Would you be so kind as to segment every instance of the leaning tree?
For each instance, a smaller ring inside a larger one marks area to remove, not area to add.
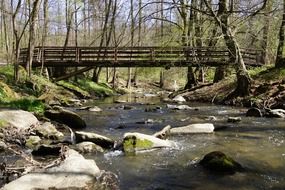
[[[221,28],[224,40],[230,54],[230,62],[234,64],[234,67],[236,71],[237,85],[235,91],[230,95],[233,96],[246,96],[250,94],[251,83],[251,79],[244,63],[244,62],[239,45],[234,36],[231,28],[229,20],[230,16],[234,13],[232,6],[230,6],[230,0],[219,0],[218,9],[218,13],[216,14],[207,0],[203,0],[206,6],[210,12],[211,15],[219,26]],[[263,0],[263,6],[257,11],[252,15],[256,15],[259,11],[265,7],[267,0]]]
[[[280,67],[285,67],[285,59],[283,55],[284,55],[284,49],[285,41],[284,43],[285,37],[285,0],[283,0],[283,13],[282,20],[279,32],[279,42],[277,52],[277,56],[276,60],[275,67],[279,68]]]

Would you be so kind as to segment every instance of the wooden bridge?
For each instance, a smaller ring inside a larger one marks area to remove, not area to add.
[[[231,65],[229,58],[229,51],[225,48],[218,48],[204,47],[200,48],[182,47],[65,47],[67,48],[59,47],[36,47],[34,51],[33,63],[33,67],[39,67],[43,65],[47,67],[91,67],[95,66],[104,67],[184,67],[191,66],[195,67],[200,66],[206,66],[215,67],[223,65]],[[261,66],[261,50],[256,50],[245,49],[241,51],[246,65],[253,66]],[[20,58],[19,65],[25,65],[27,61],[28,49],[26,48],[22,48],[20,54]]]

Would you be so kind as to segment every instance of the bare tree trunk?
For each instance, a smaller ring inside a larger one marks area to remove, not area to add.
[[[160,39],[163,40],[164,32],[164,21],[163,23],[164,15],[164,0],[161,0],[160,3],[161,6],[160,9],[161,14],[160,15],[161,20],[160,27]],[[164,69],[163,66],[160,71],[160,88],[164,88],[165,84],[165,80]]]
[[[267,64],[269,60],[268,59],[268,38],[270,26],[270,22],[271,18],[270,15],[271,15],[270,11],[272,10],[273,2],[273,0],[269,0],[267,4],[265,9],[264,20],[264,25],[262,29],[263,34],[263,38],[261,42],[262,53],[261,62],[263,64]]]
[[[107,0],[105,2],[105,19],[103,25],[103,29],[100,43],[99,48],[100,46],[99,55],[101,52],[101,48],[103,47],[104,41],[105,43],[105,47],[107,47],[109,45],[110,39],[108,36],[111,35],[111,31],[108,35],[108,23],[110,15],[111,10],[112,0],[109,0],[107,3]],[[102,68],[95,68],[93,72],[92,81],[93,81],[97,83],[99,82],[99,79]]]
[[[37,20],[36,20],[38,16],[40,5],[41,1],[39,0],[35,0],[33,4],[32,13],[31,11],[30,20],[29,42],[28,53],[28,60],[26,66],[26,70],[28,74],[29,77],[31,77],[31,71],[33,59],[35,43],[36,29]]]
[[[229,17],[230,13],[228,9],[229,7],[229,0],[219,0],[219,9],[218,11],[220,12],[221,18],[217,17],[217,16],[212,9],[208,3],[207,0],[204,0],[204,2],[219,26],[221,27],[225,42],[228,49],[230,53],[230,63],[233,63],[235,67],[237,80],[237,85],[235,91],[229,96],[246,96],[250,94],[251,80],[247,70],[244,63],[239,46],[232,33],[231,29],[229,25]]]
[[[75,12],[72,11],[68,0],[65,0],[65,13],[66,21],[65,19],[66,27],[66,32],[65,39],[61,56],[62,61],[64,56],[64,55],[67,47],[69,43],[69,41],[71,30],[73,18],[73,16]],[[65,67],[55,68],[55,77],[59,77],[62,76],[66,74],[66,69]]]
[[[130,7],[131,23],[131,47],[135,46],[134,45],[134,30],[135,26],[133,25],[135,25],[134,16],[134,5],[133,0],[130,0],[131,4]],[[132,73],[132,69],[130,66],[128,69],[128,73],[127,86],[126,86],[129,90],[131,87],[131,83]]]
[[[48,15],[48,7],[49,3],[47,2],[50,0],[44,0],[43,6],[44,16],[44,22],[42,38],[42,46],[43,48],[46,44],[46,41],[48,33],[48,22],[49,24]],[[42,65],[40,73],[42,75],[43,72],[44,74],[44,76],[48,79],[49,79],[49,75],[48,70],[45,66],[44,68],[44,60],[42,60]],[[41,50],[44,51],[44,49]]]
[[[191,36],[193,40],[193,38],[194,26],[194,17],[195,11],[193,7],[196,7],[197,1],[198,0],[195,0],[191,1],[191,11],[189,14],[189,19],[187,23],[187,10],[185,6],[186,6],[184,0],[180,0],[181,7],[179,11],[181,17],[183,21],[183,27],[182,42],[183,46],[191,46],[191,42],[190,40]],[[192,67],[188,67],[187,74],[187,82],[184,88],[185,89],[189,89],[197,85],[197,81]],[[192,39],[192,44],[193,46],[193,41]]]
[[[202,34],[202,20],[201,13],[197,12],[199,11],[194,11],[194,15],[195,29],[195,47],[199,47],[197,48],[203,47]],[[198,72],[198,81],[204,83],[204,71],[203,67],[200,66],[197,68]],[[197,3],[200,10],[204,9],[203,8],[203,6],[202,1],[201,1]],[[199,50],[197,51],[198,57],[198,62],[200,61],[199,58],[200,51]]]
[[[5,43],[6,59],[7,63],[8,63],[12,62],[11,57],[12,57],[11,54],[12,54],[10,44],[10,39],[8,33],[9,28],[9,24],[7,23],[7,19],[8,15],[6,14],[4,10],[6,10],[6,6],[5,1],[4,2],[3,0],[1,5],[3,10],[2,13],[2,22],[3,32]]]
[[[275,66],[276,68],[285,67],[284,49],[285,41],[284,43],[285,37],[284,35],[285,31],[285,0],[283,0],[283,13],[282,20],[279,33],[279,42],[277,52],[277,56]]]
[[[74,12],[75,10],[74,17],[74,36],[75,46],[77,49],[78,45],[78,15],[77,0],[74,0]],[[78,80],[77,75],[74,76],[74,81],[77,82]],[[75,72],[79,71],[78,70],[77,66],[76,68],[75,66]]]

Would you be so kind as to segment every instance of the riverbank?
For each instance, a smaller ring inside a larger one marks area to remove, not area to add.
[[[229,99],[228,96],[235,88],[235,83],[234,76],[231,76],[217,83],[212,83],[198,87],[194,90],[189,90],[177,92],[174,94],[179,94],[183,96],[188,101],[193,101],[209,103],[221,104],[234,106],[245,107],[256,107],[260,108],[283,109],[285,108],[285,69],[265,68],[260,68],[260,69],[249,71],[252,79],[251,94],[246,97],[237,97]]]

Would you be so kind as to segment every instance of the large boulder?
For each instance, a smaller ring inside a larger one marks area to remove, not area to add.
[[[173,102],[182,103],[182,102],[186,102],[185,98],[183,96],[179,95],[175,96],[172,100]]]
[[[0,119],[1,123],[6,123],[15,127],[18,129],[23,130],[30,128],[32,126],[36,126],[38,123],[38,119],[31,113],[26,111],[13,109],[0,109]]]
[[[106,149],[110,149],[114,147],[114,140],[111,139],[107,137],[94,133],[79,131],[77,131],[76,133],[75,131],[76,141],[78,143],[86,141],[95,143],[97,145],[101,146],[101,147]]]
[[[103,148],[99,146],[92,142],[83,142],[76,144],[76,148],[75,149],[81,153],[93,153],[102,152],[100,153],[104,152]]]
[[[170,130],[170,134],[172,135],[183,134],[187,134],[204,133],[213,133],[215,128],[214,129],[214,125],[210,123],[204,123],[202,124],[191,124],[183,127],[171,128]]]
[[[79,115],[71,111],[64,109],[60,107],[54,107],[54,109],[48,110],[44,113],[45,116],[50,119],[58,122],[61,123],[65,124],[71,128],[76,129],[81,129],[86,127],[86,123],[85,122]]]
[[[7,146],[4,142],[0,140],[0,152],[5,150],[7,147]]]
[[[211,170],[210,171],[226,173],[234,173],[238,171],[242,171],[243,169],[243,167],[237,162],[230,157],[219,151],[216,151],[209,153],[206,155],[204,157],[200,162],[201,165],[207,169]]]
[[[173,147],[174,145],[173,141],[163,140],[151,135],[149,135],[138,133],[127,133],[124,135],[123,144],[123,149],[125,153],[134,153],[138,151],[148,150],[152,149],[159,148]]]
[[[37,134],[42,137],[55,140],[62,140],[64,138],[64,134],[61,132],[59,132],[53,124],[49,122],[46,122],[41,125],[37,126],[35,129],[36,134]]]
[[[246,116],[249,117],[262,117],[263,115],[261,111],[257,108],[251,108],[246,112]]]
[[[49,168],[42,171],[39,171],[25,175],[10,183],[4,186],[2,190],[15,190],[22,189],[20,190],[43,189],[51,189],[55,190],[64,189],[83,189],[87,190],[98,189],[107,189],[109,188],[118,189],[118,183],[115,175],[112,175],[111,184],[112,187],[108,186],[109,185],[108,181],[104,181],[100,176],[104,175],[105,172],[100,171],[96,164],[94,160],[88,160],[86,159],[76,151],[70,149],[65,153],[66,157],[64,161],[60,163],[60,165]],[[115,185],[117,188],[113,188]]]

